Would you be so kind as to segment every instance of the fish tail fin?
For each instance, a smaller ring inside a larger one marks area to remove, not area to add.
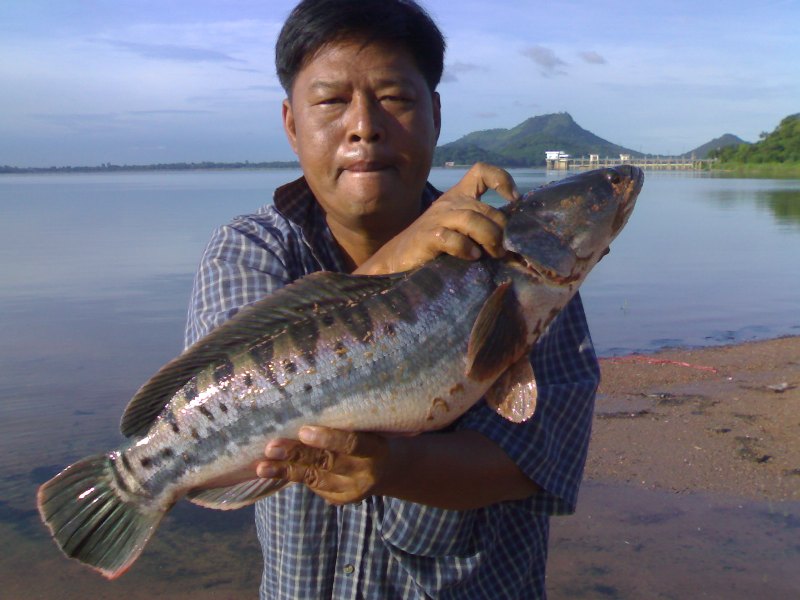
[[[127,494],[122,494],[115,478],[114,465],[108,455],[95,455],[83,459],[68,467],[40,487],[37,494],[37,504],[41,516],[61,550],[67,555],[99,571],[110,580],[124,573],[138,557],[166,512],[136,502]]]

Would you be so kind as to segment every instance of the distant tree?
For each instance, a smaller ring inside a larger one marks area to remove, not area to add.
[[[754,144],[743,144],[715,150],[710,153],[711,157],[718,158],[720,162],[736,164],[759,163],[800,163],[800,112],[784,118],[772,133],[763,132],[759,135],[760,141]]]

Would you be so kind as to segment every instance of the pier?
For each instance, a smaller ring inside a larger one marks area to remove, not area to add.
[[[716,159],[700,159],[692,157],[666,156],[654,156],[636,157],[626,154],[621,154],[616,157],[600,157],[594,153],[588,156],[575,157],[556,151],[547,151],[546,156],[546,165],[548,170],[586,170],[610,167],[622,164],[629,164],[643,169],[660,170],[698,170],[706,168],[713,163]]]

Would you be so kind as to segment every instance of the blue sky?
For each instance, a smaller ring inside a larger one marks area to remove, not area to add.
[[[800,1],[651,1],[605,3],[599,0],[422,0],[449,40],[445,78],[441,85],[444,119],[440,143],[450,142],[471,131],[516,125],[531,116],[566,111],[583,127],[608,140],[639,151],[664,154],[682,153],[727,132],[755,142],[762,131],[771,131],[783,117],[800,111]],[[273,72],[274,39],[295,1],[279,0],[125,0],[1,0],[0,11],[0,165],[25,166],[127,164],[186,161],[293,160],[280,123],[280,103],[284,95]]]

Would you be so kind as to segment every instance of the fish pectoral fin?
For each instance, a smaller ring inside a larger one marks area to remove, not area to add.
[[[264,479],[258,478],[230,486],[209,489],[193,490],[187,493],[186,499],[202,507],[219,510],[232,510],[241,508],[254,503],[260,499],[277,492],[288,484],[289,480],[279,479]]]
[[[466,376],[476,380],[493,379],[515,361],[524,349],[527,336],[527,327],[521,307],[512,286],[511,282],[506,282],[499,285],[486,300],[473,326],[468,343]]]
[[[515,423],[521,423],[531,418],[534,414],[538,396],[536,380],[528,356],[523,356],[500,376],[494,384],[487,392],[485,396],[486,402],[499,414],[508,420]]]

